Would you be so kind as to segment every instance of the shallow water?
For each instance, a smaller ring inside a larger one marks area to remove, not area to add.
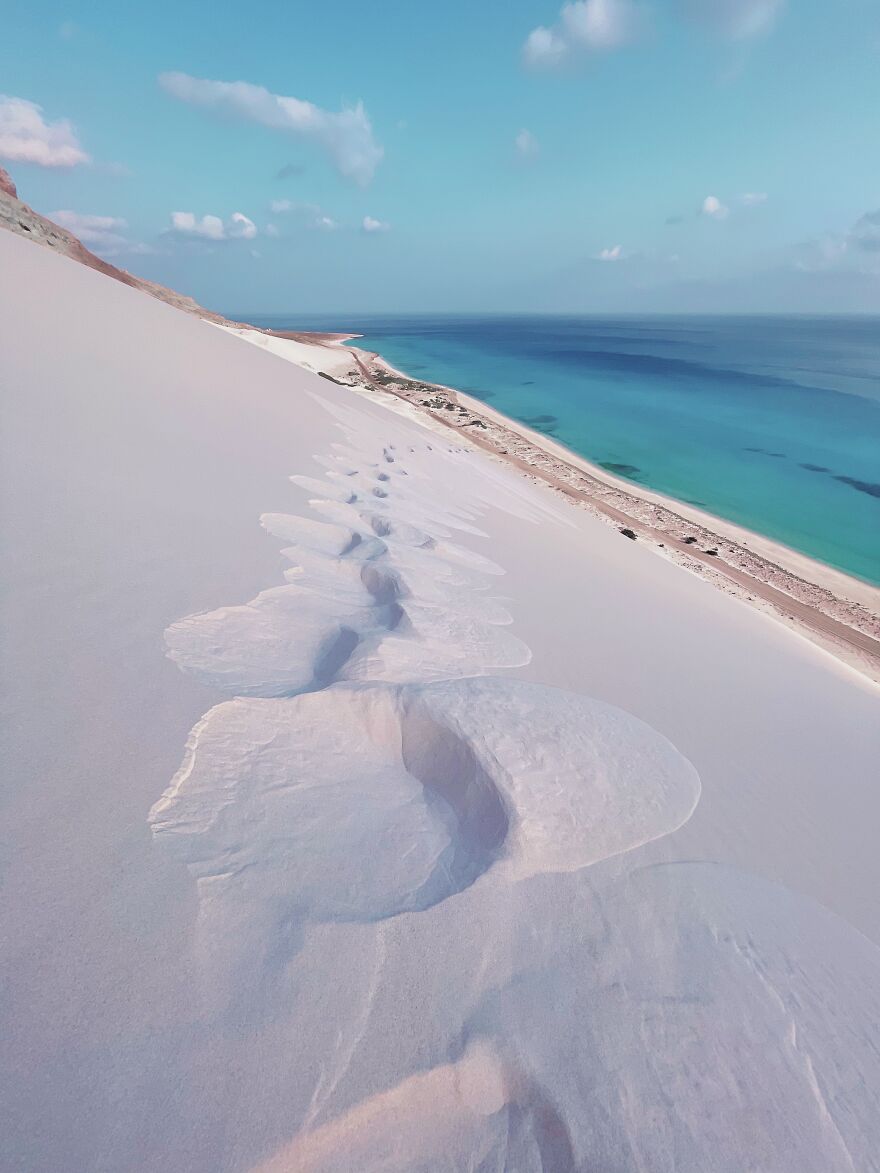
[[[299,328],[349,330],[364,335],[358,344],[379,351],[392,363],[417,376],[460,388],[625,478],[706,509],[864,579],[880,584],[880,320],[873,318],[737,317],[655,317],[649,318],[377,316],[302,318],[294,322]],[[256,324],[278,327],[293,324],[288,316],[256,319]]]

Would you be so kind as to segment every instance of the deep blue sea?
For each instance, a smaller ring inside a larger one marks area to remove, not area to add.
[[[364,338],[358,342],[414,376],[460,388],[628,479],[704,508],[864,579],[880,584],[880,318],[734,317],[665,317],[631,318],[520,316],[276,316],[250,320],[265,326],[357,332]]]

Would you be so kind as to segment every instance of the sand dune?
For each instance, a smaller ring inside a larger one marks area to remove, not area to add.
[[[875,764],[880,754],[880,690],[815,646],[428,423],[317,376],[95,272],[0,232],[0,265],[16,279],[0,288],[5,558],[4,799],[0,1165],[21,1170],[223,1170],[576,1171],[863,1173],[880,1168],[880,968]]]

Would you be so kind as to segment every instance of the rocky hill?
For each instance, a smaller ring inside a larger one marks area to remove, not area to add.
[[[11,177],[6,170],[0,167],[0,192],[17,200],[17,192],[16,187]]]
[[[42,246],[51,248],[61,254],[186,312],[217,322],[226,322],[223,317],[201,306],[193,299],[153,282],[138,277],[105,261],[93,253],[70,231],[41,215],[19,199],[15,184],[8,173],[0,167],[0,227],[27,238]]]

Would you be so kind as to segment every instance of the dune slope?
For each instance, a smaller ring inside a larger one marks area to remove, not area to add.
[[[875,765],[880,747],[878,689],[806,641],[423,420],[312,374],[103,275],[0,232],[0,361],[3,391],[4,739],[0,1164],[13,1169],[166,1170],[618,1170],[819,1173],[878,1169],[880,970]]]

